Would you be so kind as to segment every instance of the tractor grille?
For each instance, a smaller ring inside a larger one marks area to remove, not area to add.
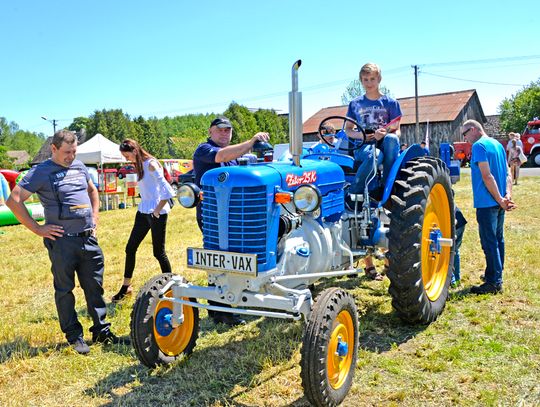
[[[267,262],[266,243],[267,227],[266,186],[246,187],[233,187],[228,202],[218,201],[213,186],[203,186],[204,197],[202,206],[203,226],[203,240],[205,249],[216,250],[225,250],[233,252],[257,254],[258,264],[263,264]],[[226,225],[227,229],[226,233],[227,243],[227,248],[220,248],[220,220],[222,225]]]

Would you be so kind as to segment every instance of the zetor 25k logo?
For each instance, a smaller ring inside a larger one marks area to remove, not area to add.
[[[289,187],[296,186],[302,184],[308,184],[313,183],[315,182],[317,178],[317,174],[315,170],[311,170],[313,171],[308,171],[304,172],[301,176],[294,174],[287,174],[286,177],[286,182]]]

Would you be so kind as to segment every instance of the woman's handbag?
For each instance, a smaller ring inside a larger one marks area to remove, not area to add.
[[[522,150],[521,150],[519,155],[518,157],[522,165],[523,164],[526,162],[527,162],[527,158],[524,154]]]

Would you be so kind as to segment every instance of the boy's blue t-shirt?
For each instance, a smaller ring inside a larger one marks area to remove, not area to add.
[[[368,99],[365,94],[349,102],[347,116],[355,120],[362,128],[366,129],[375,130],[388,124],[389,122],[402,115],[401,109],[398,101],[386,95],[381,96],[379,99],[375,100]]]
[[[472,145],[471,168],[472,185],[474,205],[475,208],[483,208],[499,206],[484,184],[478,163],[481,162],[488,162],[491,173],[495,179],[500,195],[504,197],[506,195],[507,179],[507,164],[506,155],[503,147],[499,142],[488,136],[482,136],[479,140]]]

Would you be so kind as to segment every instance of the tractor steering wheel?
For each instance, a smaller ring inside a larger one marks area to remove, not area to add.
[[[323,130],[325,130],[325,125],[328,121],[338,119],[343,120],[343,124],[341,129],[334,136],[340,134],[343,139],[348,141],[349,148],[342,148],[341,146],[335,150],[346,152],[353,151],[360,149],[366,141],[366,135],[365,131],[354,119],[344,116],[335,115],[337,116],[330,116],[324,119],[320,124],[318,130],[318,136],[320,140],[326,144],[331,148],[335,148],[335,146],[327,140],[328,134],[323,134]],[[356,128],[362,135],[362,139],[352,139],[348,137],[344,129],[346,121],[352,123]]]

